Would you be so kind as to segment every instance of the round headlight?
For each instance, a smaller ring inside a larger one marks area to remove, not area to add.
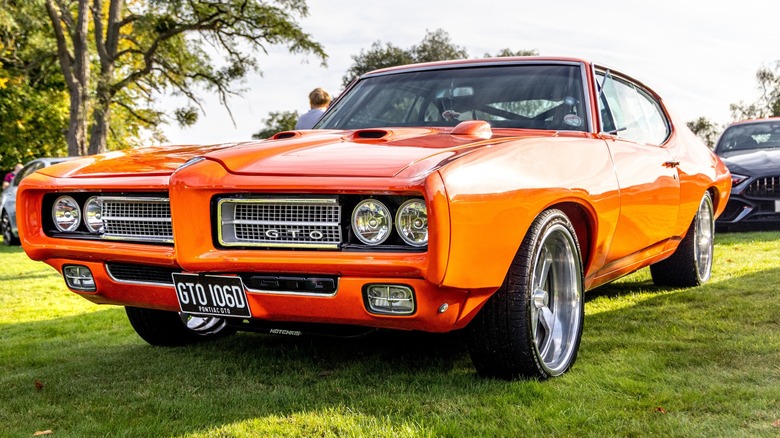
[[[102,218],[102,201],[97,197],[91,197],[86,201],[84,208],[84,222],[88,230],[93,233],[102,233],[104,230],[104,226]]]
[[[53,203],[52,214],[54,223],[57,229],[62,232],[71,232],[76,230],[80,224],[81,212],[78,204],[71,196],[61,196]]]
[[[352,225],[354,233],[360,241],[368,245],[377,245],[382,243],[389,237],[392,227],[392,215],[386,206],[378,200],[372,199],[366,199],[357,204],[352,215]]]
[[[396,229],[401,238],[408,244],[412,246],[419,247],[427,245],[428,241],[428,233],[427,210],[424,200],[420,199],[412,199],[403,203],[399,209],[396,216]]]

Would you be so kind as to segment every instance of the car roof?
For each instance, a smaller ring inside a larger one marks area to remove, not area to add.
[[[768,117],[764,118],[748,119],[735,122],[730,124],[729,127],[747,124],[764,123],[775,123],[780,122],[780,117]]]
[[[503,57],[489,58],[467,59],[451,60],[412,64],[389,67],[372,71],[365,74],[362,76],[370,76],[405,71],[422,70],[463,66],[490,65],[512,64],[533,62],[540,63],[569,63],[590,64],[590,62],[583,59],[570,57],[554,57],[532,56],[520,56],[518,57]]]

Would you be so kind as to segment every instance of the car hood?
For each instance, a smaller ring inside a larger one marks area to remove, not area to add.
[[[268,140],[207,146],[157,147],[97,155],[67,163],[50,175],[65,177],[90,177],[160,175],[170,174],[190,159],[200,157],[219,162],[231,173],[252,175],[297,176],[392,177],[404,172],[410,176],[429,173],[449,161],[483,147],[511,140],[556,136],[554,131],[513,131],[511,136],[494,134],[478,126],[473,129],[449,130],[416,128],[359,130],[355,131],[333,131],[319,130],[282,132]]]
[[[128,176],[162,176],[169,175],[190,159],[222,149],[233,147],[236,143],[205,146],[164,146],[141,148],[118,151],[84,157],[43,168],[37,172],[56,177],[105,177]]]
[[[721,157],[731,172],[736,174],[748,176],[770,176],[780,175],[780,149],[759,149],[761,150],[746,151],[739,153],[733,153],[729,155],[724,155]]]
[[[447,161],[487,144],[494,144],[500,140],[483,138],[470,135],[460,135],[433,129],[405,128],[392,130],[380,129],[349,131],[314,131],[296,132],[291,138],[275,139],[259,143],[249,143],[208,154],[207,158],[219,161],[232,173],[241,174],[284,176],[392,177],[413,167],[423,172],[427,172]]]

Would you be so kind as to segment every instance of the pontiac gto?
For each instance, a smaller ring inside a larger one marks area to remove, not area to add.
[[[471,358],[479,375],[503,378],[549,378],[568,371],[576,359],[584,322],[584,292],[649,265],[654,283],[684,288],[708,281],[712,265],[714,220],[726,206],[732,180],[724,164],[669,112],[657,94],[629,76],[581,59],[534,57],[442,62],[384,69],[364,75],[347,88],[312,130],[280,132],[268,140],[206,146],[158,147],[90,156],[44,169],[22,181],[18,194],[19,228],[24,249],[32,259],[44,261],[61,272],[70,290],[94,302],[125,306],[127,316],[140,337],[154,345],[180,345],[248,329],[293,335],[324,327],[361,327],[440,332],[464,329]]]

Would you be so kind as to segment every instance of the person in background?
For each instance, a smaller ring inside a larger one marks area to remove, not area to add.
[[[3,181],[2,185],[2,189],[5,190],[10,185],[13,180],[15,176],[23,167],[22,163],[17,163],[15,166],[13,171],[6,174]]]
[[[310,110],[301,116],[296,124],[295,128],[296,130],[311,129],[323,114],[330,104],[332,99],[329,93],[322,88],[316,88],[309,94]]]

